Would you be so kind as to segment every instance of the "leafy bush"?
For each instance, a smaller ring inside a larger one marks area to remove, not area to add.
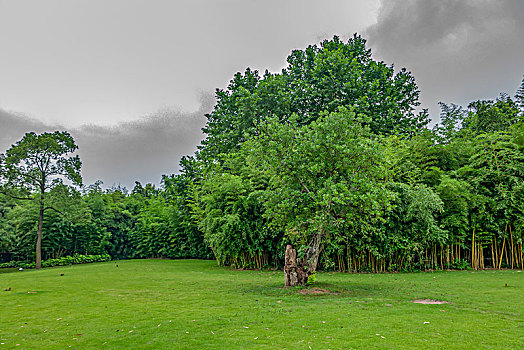
[[[314,273],[310,275],[307,282],[308,285],[314,284],[316,281],[316,273]]]
[[[451,265],[451,267],[452,269],[463,270],[471,269],[471,266],[469,262],[465,259],[455,259]]]
[[[64,266],[67,265],[79,264],[108,261],[111,260],[111,256],[108,254],[102,254],[98,255],[78,255],[63,257],[55,259],[49,259],[42,262],[42,267]],[[0,264],[0,268],[17,268],[30,269],[35,268],[35,262],[21,261],[12,261]]]

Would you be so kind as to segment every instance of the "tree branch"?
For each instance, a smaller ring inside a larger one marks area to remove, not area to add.
[[[57,209],[53,207],[49,206],[49,207],[44,208],[44,211],[50,209],[64,216],[66,215]]]
[[[21,197],[15,196],[9,193],[2,190],[0,190],[0,193],[9,197],[13,199],[24,200],[32,200],[35,198],[25,197]]]
[[[307,193],[311,193],[311,192],[303,182],[298,176],[299,175],[295,175],[295,176],[302,186],[307,192]]]

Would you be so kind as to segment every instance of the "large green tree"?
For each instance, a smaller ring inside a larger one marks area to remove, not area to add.
[[[298,247],[299,262],[306,274],[305,279],[299,279],[299,283],[307,282],[307,278],[316,271],[321,247],[329,236],[336,236],[348,231],[363,233],[377,229],[376,224],[384,214],[389,200],[389,193],[383,184],[387,174],[383,147],[377,138],[370,130],[368,120],[341,106],[338,111],[322,115],[316,120],[307,125],[299,127],[296,120],[292,118],[289,123],[281,123],[273,119],[260,126],[261,135],[250,142],[245,143],[244,147],[251,150],[255,161],[258,161],[261,168],[266,169],[270,178],[270,186],[266,203],[266,215],[286,229],[289,237]]]
[[[37,200],[38,204],[38,222],[36,246],[36,269],[41,268],[42,252],[42,231],[44,220],[44,213],[49,210],[62,213],[60,209],[48,201],[46,194],[57,186],[63,184],[63,179],[68,179],[73,185],[81,185],[82,179],[80,174],[81,162],[78,155],[71,155],[78,148],[70,133],[57,131],[52,133],[37,134],[33,132],[28,133],[1,156],[0,178],[1,192],[17,199]]]
[[[245,73],[236,73],[226,89],[217,89],[216,96],[217,102],[212,112],[206,115],[208,121],[203,131],[208,135],[200,147],[200,158],[206,160],[222,160],[221,154],[237,151],[242,143],[257,133],[256,123],[269,117],[276,117],[279,121],[284,122],[294,115],[299,125],[305,125],[317,119],[324,112],[334,112],[340,107],[353,108],[356,114],[364,114],[370,117],[366,122],[374,134],[384,134],[411,135],[418,132],[429,120],[426,112],[417,113],[414,109],[418,106],[419,91],[412,74],[403,68],[396,72],[393,66],[372,59],[371,50],[366,47],[366,40],[356,34],[345,43],[336,36],[330,40],[324,40],[318,45],[311,45],[303,50],[293,50],[287,59],[287,66],[279,73],[265,73],[262,77],[258,72],[247,68]]]

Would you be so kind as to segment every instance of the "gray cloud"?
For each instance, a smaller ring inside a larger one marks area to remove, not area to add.
[[[104,125],[132,119],[164,106],[176,105],[192,111],[198,108],[198,91],[225,87],[236,71],[242,71],[248,66],[262,70],[279,71],[285,63],[285,58],[293,48],[302,48],[313,42],[320,34],[330,37],[335,33],[359,31],[373,23],[379,0],[332,0],[328,1],[306,0],[274,0],[256,1],[236,0],[220,1],[212,0],[190,1],[157,0],[153,1],[133,0],[46,0],[0,1],[0,107],[31,113],[40,119],[77,127],[88,121]]]
[[[524,73],[524,2],[520,0],[500,0],[496,1],[480,0],[383,0],[376,23],[368,28],[365,34],[376,57],[389,63],[393,62],[397,67],[404,66],[414,74],[421,91],[421,100],[424,107],[429,107],[432,116],[438,116],[437,101],[454,102],[465,105],[475,99],[494,98],[501,92],[514,93],[518,87]]]
[[[204,5],[194,2],[157,1],[155,6],[144,6],[142,1],[87,1],[67,2],[50,0],[45,2],[30,1],[32,11],[28,11],[28,2],[8,2],[0,13],[0,38],[3,47],[0,69],[0,106],[30,113],[32,117],[0,109],[0,153],[29,131],[69,130],[76,140],[83,163],[84,182],[91,183],[99,178],[108,186],[118,182],[130,188],[135,181],[158,183],[162,173],[176,173],[181,155],[193,153],[203,136],[200,129],[205,123],[204,113],[211,109],[215,99],[206,95],[195,113],[168,107],[134,121],[123,122],[164,105],[183,105],[186,110],[195,110],[195,91],[226,86],[233,73],[246,67],[279,71],[285,64],[285,58],[293,48],[303,48],[316,40],[336,34],[351,34],[373,23],[378,8],[376,1],[271,1],[263,3],[236,0],[225,3],[210,0]],[[438,101],[466,104],[472,100],[496,97],[501,91],[513,94],[520,84],[524,70],[524,1],[518,0],[382,0],[375,23],[363,32],[375,57],[413,71],[420,89],[423,107],[429,107],[432,117],[438,117]],[[79,126],[89,119],[96,124]],[[99,126],[110,122],[114,126]]]
[[[178,162],[183,155],[193,154],[203,137],[201,130],[205,123],[204,114],[211,110],[214,100],[212,96],[203,94],[201,100],[201,106],[198,111],[189,113],[173,108],[166,108],[140,119],[111,126],[86,125],[68,130],[75,139],[79,148],[78,153],[82,159],[83,165],[82,171],[84,183],[88,184],[101,179],[106,186],[120,184],[132,189],[134,181],[159,183],[162,174],[176,173],[179,169]],[[28,131],[42,132],[65,129],[58,125],[47,125],[37,120],[18,114],[0,109],[0,152],[4,151],[21,138]]]
[[[0,108],[0,154],[21,138],[26,132],[31,131],[40,132],[47,131],[54,128],[52,126],[48,126],[39,120],[33,119],[23,114],[4,110]]]

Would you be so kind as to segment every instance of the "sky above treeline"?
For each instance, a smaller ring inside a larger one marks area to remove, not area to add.
[[[177,173],[180,156],[193,153],[203,137],[201,129],[205,124],[204,114],[210,111],[214,103],[214,89],[226,87],[234,73],[249,68],[279,72],[285,65],[287,55],[294,49],[301,49],[337,35],[345,40],[357,32],[366,38],[375,58],[412,71],[421,92],[421,107],[428,108],[434,123],[438,121],[439,101],[464,105],[479,99],[495,99],[502,91],[513,95],[519,86],[524,72],[524,1],[520,0],[354,0],[309,1],[305,0],[204,0],[196,1],[144,0],[0,0],[0,154],[30,131],[68,130],[76,139],[83,164],[83,175],[86,185],[101,179],[107,187],[117,183],[132,188],[135,181],[159,184],[162,174]]]

